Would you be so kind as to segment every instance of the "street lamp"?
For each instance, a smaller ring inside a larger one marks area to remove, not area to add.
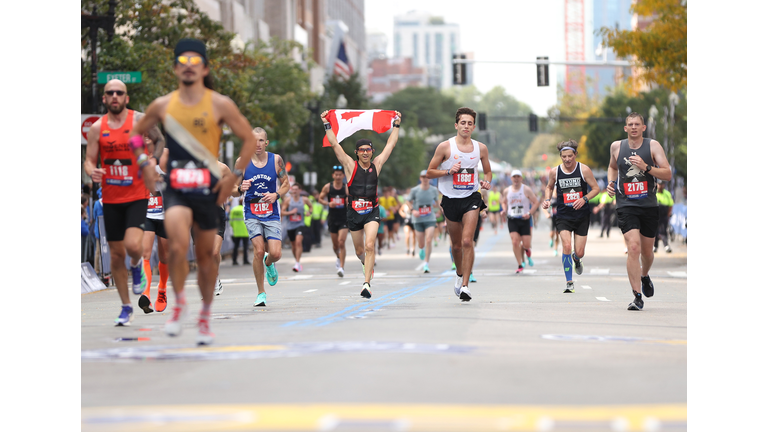
[[[93,108],[92,113],[97,114],[99,105],[98,96],[97,59],[96,47],[98,40],[98,31],[100,27],[107,31],[108,39],[110,42],[114,34],[115,14],[116,0],[110,0],[108,14],[101,16],[97,15],[96,5],[94,6],[93,11],[90,15],[85,14],[81,14],[81,29],[89,28],[89,32],[91,49],[91,60],[92,99]]]

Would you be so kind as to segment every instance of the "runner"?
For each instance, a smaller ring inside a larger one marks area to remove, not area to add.
[[[522,174],[520,170],[514,170],[512,173],[512,185],[503,190],[502,213],[507,216],[508,228],[509,234],[512,242],[513,250],[518,266],[516,273],[519,274],[523,272],[524,253],[530,254],[531,240],[531,208],[538,208],[538,201],[532,189],[528,186],[523,184]],[[532,266],[532,261],[528,263]]]
[[[478,189],[488,190],[493,176],[490,166],[487,146],[470,138],[475,128],[476,112],[468,107],[458,108],[455,116],[457,135],[439,144],[429,165],[427,176],[431,178],[438,178],[438,189],[443,195],[441,204],[447,221],[447,228],[451,238],[451,252],[457,271],[454,292],[463,301],[470,301],[472,297],[468,285],[474,261],[473,235],[478,225],[479,212],[485,208],[485,204]],[[479,180],[477,169],[482,164],[485,180]]]
[[[545,211],[550,205],[551,193],[556,189],[557,207],[556,229],[562,242],[562,261],[567,283],[564,293],[574,293],[574,287],[572,273],[574,266],[577,275],[581,275],[583,271],[582,259],[584,255],[590,219],[588,201],[599,192],[599,187],[590,168],[576,160],[578,143],[573,140],[560,142],[557,147],[563,163],[555,169],[551,170],[543,204]],[[592,189],[585,194],[587,185]],[[574,245],[574,253],[570,253]],[[573,232],[573,245],[571,236]]]
[[[312,205],[308,197],[301,197],[301,188],[298,183],[294,183],[290,188],[290,194],[287,198],[283,200],[281,211],[284,217],[288,218],[286,229],[291,245],[293,255],[295,259],[295,263],[292,269],[295,273],[303,270],[300,260],[303,250],[303,243],[306,230],[311,229],[311,227],[307,227],[304,222],[305,212],[305,206],[311,209]]]
[[[439,193],[436,187],[430,185],[427,175],[427,170],[420,171],[420,180],[421,184],[411,189],[407,199],[407,203],[412,210],[411,216],[418,246],[420,250],[419,257],[423,262],[423,273],[429,273],[429,261],[432,249],[432,242],[435,230],[436,220],[433,209],[439,206],[438,197]]]
[[[547,211],[551,221],[550,236],[550,248],[554,248],[553,256],[558,256],[559,242],[559,237],[557,234],[556,225],[557,203],[557,199],[556,195],[551,198],[549,209],[544,209]]]
[[[164,312],[167,305],[167,298],[166,293],[168,276],[167,259],[167,238],[164,227],[164,215],[161,189],[160,185],[164,182],[165,173],[159,165],[155,167],[156,173],[155,179],[156,185],[156,191],[150,194],[147,209],[143,242],[144,271],[147,277],[147,285],[138,302],[139,307],[146,313],[159,312]],[[152,307],[150,289],[152,277],[152,271],[150,261],[156,235],[158,239],[158,245],[157,249],[159,262],[158,266],[160,277],[158,285],[158,293],[154,311]],[[154,153],[155,143],[150,137],[144,136],[145,142],[150,153]],[[163,149],[163,158],[167,157],[168,149]]]
[[[401,118],[401,114],[397,112],[393,124],[393,128],[384,149],[380,155],[372,159],[374,149],[371,140],[361,139],[356,142],[356,148],[357,162],[348,156],[338,142],[329,122],[326,117],[329,111],[325,110],[321,115],[328,139],[332,146],[339,163],[344,167],[345,175],[348,180],[349,202],[347,209],[347,223],[352,236],[356,254],[363,265],[365,281],[360,295],[366,298],[371,298],[371,288],[370,284],[375,260],[375,252],[374,248],[380,223],[380,214],[377,193],[378,177],[383,167],[397,143]]]
[[[337,257],[336,264],[337,275],[344,278],[344,269],[346,254],[346,241],[349,230],[347,224],[346,206],[348,194],[348,188],[344,181],[344,169],[340,164],[333,167],[333,181],[325,185],[321,190],[318,200],[322,205],[328,206],[328,217],[327,222],[333,246],[333,250]]]
[[[415,256],[416,242],[416,237],[414,229],[412,214],[412,207],[406,200],[398,207],[398,214],[403,222],[403,228],[406,246],[406,256]]]
[[[671,180],[671,170],[664,151],[659,142],[642,136],[646,128],[643,117],[637,113],[633,112],[627,116],[624,128],[629,138],[611,143],[610,163],[608,170],[608,194],[616,196],[618,222],[627,246],[627,271],[634,298],[633,302],[629,304],[628,310],[642,310],[644,304],[642,296],[650,297],[654,296],[654,286],[648,273],[654,261],[653,244],[658,229],[659,215],[658,203],[655,192],[656,179],[667,181]]]
[[[141,136],[158,122],[162,122],[167,136],[169,185],[164,189],[165,225],[169,246],[169,269],[176,299],[172,317],[165,323],[165,332],[170,336],[179,336],[182,330],[181,322],[186,314],[187,303],[184,291],[185,281],[189,271],[186,255],[189,247],[190,229],[194,232],[199,287],[203,300],[198,326],[197,344],[212,344],[214,336],[210,329],[210,318],[216,274],[215,261],[211,258],[219,215],[217,208],[230,194],[256,144],[247,120],[229,98],[212,90],[205,44],[197,39],[181,39],[174,49],[174,71],[179,81],[178,90],[155,99],[131,132],[131,143],[134,148],[142,149]],[[226,123],[243,143],[234,174],[224,175],[216,162],[221,139],[221,123]]]
[[[256,150],[246,166],[243,180],[239,190],[244,193],[245,221],[250,240],[254,248],[253,268],[258,290],[257,298],[253,305],[255,307],[266,307],[266,292],[264,286],[265,272],[269,286],[274,286],[278,280],[278,273],[274,264],[282,258],[282,230],[280,205],[277,201],[283,195],[287,193],[290,187],[284,161],[279,155],[266,151],[269,142],[266,131],[258,126],[251,133],[256,139]]]
[[[216,278],[214,288],[214,295],[217,296],[221,295],[223,291],[223,286],[221,283],[219,276],[220,266],[222,258],[221,253],[221,247],[222,247],[227,224],[226,211],[224,207],[224,202],[221,205],[217,207],[218,217],[218,224],[216,237],[214,237],[213,252],[213,257],[216,267]],[[231,171],[227,165],[219,161],[217,161],[219,168],[221,171],[223,176],[227,176],[231,174]],[[234,184],[230,196],[239,196],[238,185]]]
[[[92,179],[94,185],[103,181],[102,192],[105,232],[110,251],[111,271],[122,305],[120,315],[115,321],[116,326],[130,326],[133,316],[133,309],[130,303],[128,288],[128,270],[125,264],[127,254],[130,258],[132,292],[139,296],[148,285],[143,263],[142,244],[150,189],[155,191],[155,160],[162,151],[162,144],[156,147],[155,158],[148,158],[144,150],[144,141],[141,135],[137,137],[140,143],[139,149],[129,145],[129,132],[139,120],[147,116],[126,108],[129,98],[126,85],[118,80],[111,80],[105,86],[102,100],[108,109],[107,113],[92,125],[87,135],[86,159],[84,163],[84,170]],[[151,128],[153,136],[161,136],[158,128]],[[101,168],[95,167],[100,156]],[[151,132],[148,126],[143,132]]]
[[[610,231],[612,227],[612,223],[615,206],[615,197],[610,195],[606,192],[601,194],[598,206],[593,208],[593,212],[596,214],[602,210],[601,227],[601,232],[599,237],[602,238],[605,233],[606,238],[610,238]]]
[[[494,231],[494,235],[498,235],[498,226],[501,221],[500,213],[502,208],[501,202],[502,194],[500,191],[500,188],[498,184],[494,185],[492,190],[488,191],[488,213],[490,221]]]
[[[391,186],[384,189],[384,193],[380,201],[380,205],[384,207],[387,213],[387,218],[385,222],[385,231],[387,238],[387,249],[394,247],[398,238],[399,223],[397,215],[399,208],[400,207],[394,194],[394,190]]]

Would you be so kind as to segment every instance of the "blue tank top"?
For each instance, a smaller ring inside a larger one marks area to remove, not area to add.
[[[280,207],[278,201],[270,204],[260,202],[262,195],[269,193],[275,193],[277,190],[277,176],[274,157],[273,153],[267,152],[268,160],[265,166],[261,168],[256,167],[251,159],[245,170],[244,175],[244,180],[251,180],[251,186],[245,193],[244,199],[245,205],[245,219],[256,219],[264,221],[280,221]]]

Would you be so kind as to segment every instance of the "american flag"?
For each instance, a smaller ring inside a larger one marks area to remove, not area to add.
[[[353,69],[349,61],[346,53],[345,46],[343,42],[341,42],[339,48],[338,55],[335,61],[334,66],[334,73],[342,77],[343,79],[348,80],[353,73]]]

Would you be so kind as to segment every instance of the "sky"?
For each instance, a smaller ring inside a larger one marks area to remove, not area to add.
[[[388,56],[392,56],[394,17],[415,10],[425,11],[444,18],[445,22],[460,24],[460,51],[473,52],[476,60],[524,60],[535,61],[537,56],[547,56],[552,60],[565,60],[564,0],[538,0],[534,1],[514,0],[475,0],[470,2],[451,0],[392,0],[388,1],[366,0],[365,5],[366,32],[380,31],[388,36]],[[546,110],[557,103],[556,83],[564,74],[566,66],[550,66],[550,87],[536,87],[536,66],[532,64],[476,64],[474,71],[474,84],[483,94],[496,86],[503,86],[510,95],[530,106],[537,115],[546,115]]]

